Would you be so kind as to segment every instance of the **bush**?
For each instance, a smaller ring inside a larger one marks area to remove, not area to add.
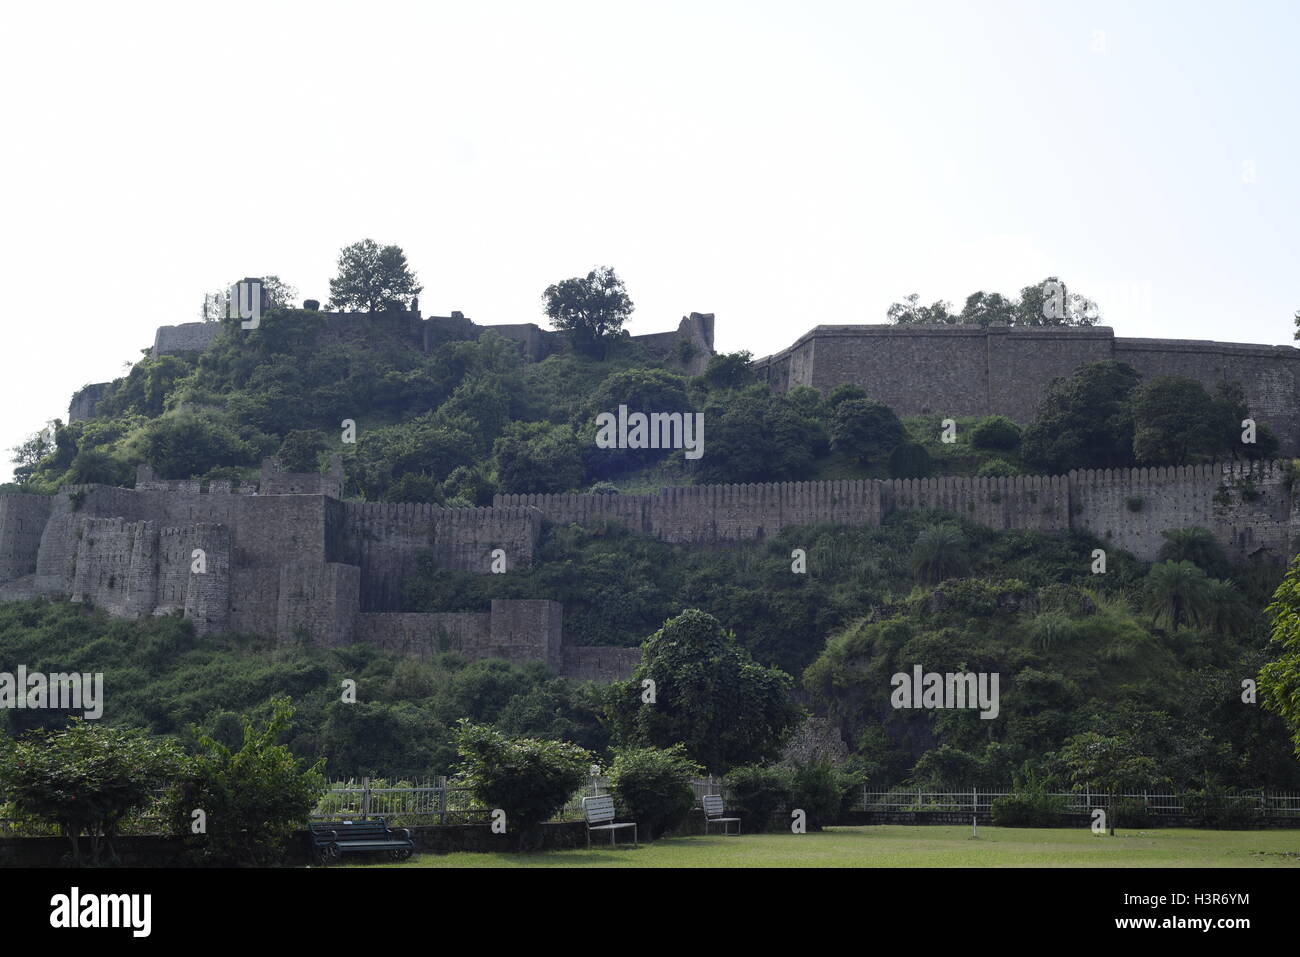
[[[0,779],[17,814],[54,825],[71,841],[74,861],[80,865],[79,837],[84,831],[91,839],[91,864],[98,864],[101,838],[116,858],[112,843],[121,820],[129,812],[147,804],[153,789],[163,785],[179,765],[181,754],[172,741],[156,742],[141,730],[113,728],[75,718],[63,729],[32,732],[5,750],[0,768]]]
[[[1187,792],[1183,798],[1184,805],[1193,816],[1199,819],[1199,825],[1211,827],[1242,827],[1256,819],[1259,805],[1258,799],[1250,795],[1242,795],[1222,788],[1208,787],[1202,790]]]
[[[975,424],[970,433],[971,446],[983,450],[1006,451],[1014,450],[1020,445],[1021,433],[1019,426],[1007,417],[995,414],[985,417]]]
[[[457,749],[460,758],[459,783],[469,787],[482,806],[506,811],[508,830],[518,831],[527,838],[530,831],[559,812],[587,778],[593,758],[590,752],[571,743],[525,738],[512,739],[492,728],[473,724],[462,718],[459,722]]]
[[[888,460],[889,472],[892,478],[923,478],[930,474],[932,464],[930,455],[922,444],[910,442],[906,442],[897,446],[890,455]]]
[[[644,833],[652,840],[674,829],[684,821],[696,802],[691,780],[704,774],[703,769],[688,757],[680,744],[667,749],[648,747],[617,750],[609,772],[611,790],[619,807],[631,819],[636,821]]]
[[[851,781],[830,763],[823,761],[815,761],[795,768],[792,777],[792,787],[789,806],[791,810],[801,809],[806,812],[808,830],[817,830],[835,824],[839,817],[845,792],[851,786]]]
[[[1022,827],[1039,828],[1063,826],[1061,816],[1065,809],[1065,799],[1039,792],[1030,791],[1014,793],[995,799],[991,806],[993,825],[1001,827]]]
[[[779,766],[748,765],[734,769],[724,779],[730,794],[728,811],[734,811],[742,820],[742,825],[746,832],[759,833],[771,827],[774,815],[781,808],[789,805],[793,788],[793,777],[789,769]]]
[[[266,865],[278,863],[292,832],[304,826],[324,791],[324,757],[308,768],[284,745],[275,743],[288,727],[294,711],[286,697],[273,698],[271,719],[260,729],[249,719],[243,719],[243,744],[236,753],[195,726],[193,730],[201,751],[191,762],[171,795],[171,817],[174,829],[186,836],[192,853],[205,863]],[[207,833],[193,834],[194,810],[203,810]]]
[[[1019,474],[1019,470],[1005,459],[999,458],[991,458],[980,465],[976,473],[977,477],[996,477],[1013,476]]]

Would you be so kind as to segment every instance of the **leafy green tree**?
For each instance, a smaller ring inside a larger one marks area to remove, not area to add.
[[[409,269],[405,255],[401,248],[395,245],[380,246],[372,239],[365,239],[340,250],[337,276],[330,280],[331,305],[340,311],[364,309],[372,313],[397,308],[404,308],[409,299],[418,295],[422,288],[413,272]]]
[[[680,744],[669,748],[616,748],[608,774],[610,787],[618,805],[629,817],[637,822],[652,841],[682,824],[695,804],[695,795],[692,780],[703,776],[705,770],[688,757]]]
[[[919,304],[919,294],[914,293],[905,297],[904,301],[891,304],[885,315],[890,322],[901,325],[932,324],[956,324],[960,318],[951,311],[951,304],[943,301],[937,301],[929,306]]]
[[[1021,456],[1029,466],[1056,474],[1083,468],[1116,468],[1133,464],[1133,416],[1130,398],[1140,381],[1137,372],[1124,363],[1108,360],[1081,366],[1070,377],[1056,380],[1049,387],[1040,405],[1037,418],[1022,434]]]
[[[889,457],[889,473],[892,478],[922,478],[929,475],[932,467],[932,460],[926,448],[921,443],[905,442],[894,448]]]
[[[979,420],[971,430],[970,435],[971,445],[981,450],[1010,451],[1016,449],[1021,443],[1021,429],[1017,424],[1005,416],[994,414]]]
[[[693,608],[669,620],[642,645],[642,659],[631,679],[610,686],[607,709],[614,738],[622,747],[683,745],[690,757],[716,772],[774,757],[801,716],[791,697],[792,678],[782,671],[757,665],[713,616]],[[647,679],[653,683],[655,703],[644,700]]]
[[[470,789],[481,806],[505,810],[507,827],[521,835],[521,844],[526,845],[536,839],[536,828],[556,814],[579,789],[588,776],[593,758],[591,752],[570,743],[526,738],[512,739],[492,728],[473,724],[463,719],[458,723],[457,748],[460,759],[457,781]]]
[[[995,292],[991,293],[979,291],[967,297],[960,316],[960,322],[963,324],[985,326],[994,325],[1015,325],[1017,303]]]
[[[1066,284],[1057,277],[1051,276],[1036,284],[1022,288],[1017,308],[1015,325],[1024,327],[1057,326],[1094,326],[1100,316],[1096,303],[1077,293],[1070,292]]]
[[[594,444],[597,432],[596,417],[604,412],[617,416],[620,406],[626,406],[629,413],[692,413],[696,410],[687,393],[687,380],[682,376],[660,369],[633,368],[609,374],[594,390],[582,409],[579,442],[583,449],[588,472],[595,476],[613,475],[661,460],[672,453],[673,449],[619,449],[601,448]]]
[[[303,827],[325,790],[324,757],[309,768],[284,745],[277,742],[289,727],[294,710],[287,697],[273,697],[270,719],[260,728],[246,716],[243,721],[243,743],[236,752],[194,726],[192,730],[199,748],[174,790],[171,815],[175,830],[185,835],[193,853],[202,861],[220,864],[270,865],[282,859],[285,845],[295,830]],[[195,810],[203,811],[206,833],[195,833]]]
[[[969,566],[966,541],[959,529],[949,525],[937,525],[923,530],[918,536],[912,551],[912,568],[915,579],[921,584],[936,585],[943,581],[963,574]]]
[[[625,286],[612,267],[596,267],[584,277],[574,277],[549,286],[543,293],[544,311],[556,329],[568,333],[577,351],[603,356],[608,339],[618,333],[634,308]]]
[[[1276,659],[1264,665],[1259,674],[1258,686],[1265,707],[1280,716],[1291,731],[1296,755],[1300,758],[1300,555],[1291,561],[1286,575],[1274,593],[1273,599],[1266,611],[1272,622],[1270,650],[1276,655]]]
[[[1182,465],[1211,460],[1224,449],[1224,435],[1231,435],[1233,423],[1223,417],[1224,406],[1215,404],[1204,388],[1196,380],[1175,376],[1159,376],[1144,385],[1133,394],[1134,453],[1138,463]]]
[[[791,769],[781,765],[762,765],[754,764],[734,768],[726,775],[725,783],[731,796],[729,810],[741,817],[743,826],[748,833],[761,833],[772,828],[774,814],[783,807],[790,806],[794,785]]]
[[[512,426],[504,436],[497,441],[495,450],[500,488],[507,493],[541,493],[569,491],[582,485],[584,477],[583,456],[576,437],[568,426],[552,426],[545,423],[519,423]]]
[[[732,353],[719,353],[711,356],[702,377],[709,388],[722,390],[743,388],[753,383],[756,377],[752,365],[752,353],[743,350]]]
[[[840,403],[835,409],[831,430],[831,447],[862,465],[887,455],[905,439],[903,426],[893,411],[882,402],[868,399],[852,399]]]
[[[1203,621],[1208,610],[1209,582],[1204,571],[1189,561],[1160,561],[1152,565],[1144,585],[1144,600],[1153,625],[1172,631],[1184,625],[1197,625]]]
[[[723,403],[710,402],[703,411],[707,428],[704,454],[697,464],[699,481],[713,483],[791,480],[806,476],[819,452],[827,442],[825,431],[817,420],[810,418],[783,397],[767,393],[765,387],[759,386],[760,395],[748,390],[732,395]]]
[[[330,447],[326,434],[319,430],[294,430],[286,434],[280,446],[276,456],[285,470],[304,473],[319,471],[320,455]]]
[[[1109,807],[1108,820],[1110,831],[1114,834],[1116,823],[1115,803],[1118,795],[1129,789],[1146,789],[1164,780],[1153,759],[1140,753],[1129,738],[1122,736],[1105,736],[1093,730],[1074,735],[1058,752],[1057,757],[1075,788],[1084,787],[1107,795]]]
[[[205,413],[184,413],[154,420],[145,428],[141,443],[142,457],[152,465],[160,476],[176,479],[199,477],[217,467],[250,465],[256,460],[256,450],[220,420]]]
[[[180,765],[182,754],[172,741],[157,741],[139,729],[110,727],[76,718],[62,729],[32,732],[0,751],[0,779],[17,812],[57,825],[71,843],[74,861],[81,865],[79,838],[83,832],[90,837],[92,866],[100,863],[101,839],[116,860],[113,840],[124,817],[146,805],[153,789],[166,785]]]

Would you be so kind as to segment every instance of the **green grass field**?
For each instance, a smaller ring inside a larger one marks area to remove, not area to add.
[[[1300,830],[1272,831],[1218,831],[1175,829],[1120,831],[1116,836],[1096,835],[1087,830],[982,828],[974,839],[968,827],[912,826],[834,827],[821,833],[745,835],[739,837],[693,836],[663,840],[636,848],[551,851],[537,854],[487,853],[420,854],[405,863],[369,866],[424,867],[897,867],[1300,867]]]

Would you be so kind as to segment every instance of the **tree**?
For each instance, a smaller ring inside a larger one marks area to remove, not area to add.
[[[960,323],[986,327],[990,325],[1015,325],[1017,303],[995,292],[991,293],[980,291],[968,296],[960,316]]]
[[[680,744],[667,749],[651,748],[618,748],[608,774],[610,787],[618,805],[630,818],[638,822],[652,841],[682,823],[695,805],[695,796],[692,779],[703,776],[704,770],[687,756]]]
[[[546,423],[515,423],[495,444],[495,454],[501,491],[508,493],[550,493],[569,491],[583,484],[584,470],[582,453],[572,429],[568,425],[553,426]]]
[[[84,831],[91,839],[91,864],[98,865],[102,839],[116,859],[113,840],[125,815],[147,804],[153,789],[166,785],[181,763],[181,753],[171,741],[156,741],[139,729],[113,728],[75,718],[63,729],[30,733],[4,751],[0,772],[6,792],[18,811],[56,825],[71,842],[75,863],[81,864],[79,837]]]
[[[243,743],[236,752],[195,726],[191,727],[199,748],[172,795],[171,819],[177,831],[185,835],[192,850],[201,860],[222,864],[274,864],[281,859],[285,845],[295,830],[303,826],[325,790],[324,757],[309,768],[278,740],[287,730],[294,711],[287,697],[272,698],[272,716],[260,728],[248,717],[243,718]],[[194,810],[203,811],[206,833],[194,833]]]
[[[1054,473],[1062,473],[1071,469],[1124,467],[1133,463],[1133,424],[1130,398],[1139,381],[1138,373],[1127,364],[1106,360],[1081,366],[1071,376],[1053,381],[1042,400],[1035,420],[1022,434],[1021,452],[1023,460],[1030,466]]]
[[[958,528],[948,525],[938,525],[922,530],[915,542],[912,554],[913,577],[921,584],[936,585],[943,581],[960,575],[966,571],[968,564],[966,540]]]
[[[832,448],[861,464],[867,464],[888,454],[905,439],[905,432],[894,411],[882,402],[868,399],[851,399],[840,403],[835,409],[831,429]]]
[[[1265,707],[1281,717],[1291,732],[1296,755],[1300,758],[1300,555],[1291,562],[1286,575],[1276,590],[1266,612],[1271,620],[1271,647],[1278,657],[1262,667],[1258,679],[1258,687]]]
[[[544,312],[557,330],[568,332],[577,351],[603,356],[607,340],[619,332],[634,308],[623,283],[612,267],[596,267],[584,277],[574,277],[549,286],[543,293]]]
[[[711,356],[702,377],[710,389],[738,389],[751,384],[756,379],[752,366],[752,353],[744,350],[733,353],[719,353]]]
[[[519,833],[524,844],[535,841],[537,827],[558,812],[581,787],[589,773],[593,754],[571,743],[527,738],[510,738],[493,728],[473,724],[461,718],[457,735],[457,750],[460,757],[458,781],[469,788],[482,806],[505,811],[507,830]]]
[[[409,269],[404,252],[396,245],[380,246],[370,238],[341,249],[337,277],[330,280],[331,304],[337,310],[362,309],[372,312],[405,307],[407,300],[419,294],[423,288]]]
[[[1099,310],[1096,303],[1077,293],[1071,293],[1065,283],[1057,277],[1051,276],[1035,285],[1022,288],[1014,325],[1034,327],[1049,326],[1094,326],[1099,316]]]
[[[665,622],[663,627],[643,643],[641,661],[630,680],[613,684],[608,691],[607,714],[615,740],[623,747],[669,747],[680,742],[689,756],[716,773],[774,757],[801,716],[791,696],[793,681],[786,672],[758,665],[712,615],[692,608]],[[648,687],[654,687],[653,703],[643,697]]]
[[[1183,625],[1196,625],[1202,622],[1208,609],[1209,583],[1205,572],[1189,561],[1163,561],[1152,565],[1144,585],[1144,600],[1153,625],[1172,631]]]
[[[1134,430],[1133,447],[1136,460],[1142,464],[1163,464],[1182,465],[1211,460],[1223,449],[1225,435],[1234,435],[1231,422],[1223,417],[1225,407],[1221,404],[1217,406],[1201,384],[1189,378],[1174,376],[1158,376],[1135,391],[1132,399]]]
[[[1110,832],[1115,833],[1115,797],[1127,789],[1146,789],[1162,780],[1154,760],[1138,752],[1133,741],[1127,737],[1109,736],[1090,731],[1074,735],[1060,750],[1057,756],[1074,786],[1101,792],[1108,796]]]
[[[984,450],[1010,451],[1017,448],[1021,441],[1021,430],[1018,425],[1008,418],[998,413],[986,417],[977,422],[970,432],[970,442],[973,447]]]
[[[919,305],[919,294],[914,293],[905,297],[903,303],[895,302],[887,309],[886,316],[890,322],[901,325],[928,324],[956,324],[960,318],[951,312],[951,304],[944,301],[937,301],[928,306]]]

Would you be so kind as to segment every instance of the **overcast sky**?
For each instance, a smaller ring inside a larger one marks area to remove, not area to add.
[[[883,322],[887,305],[911,292],[956,304],[977,288],[1012,293],[1053,273],[1097,300],[1116,334],[1290,344],[1300,300],[1300,2],[1087,2],[583,2],[313,3],[6,3],[0,16],[0,183],[0,278],[7,298],[0,445],[7,450],[66,410],[74,389],[121,375],[161,325],[197,320],[204,293],[246,275],[278,274],[306,296],[325,300],[340,247],[365,237],[402,246],[424,285],[425,315],[459,310],[482,324],[538,321],[543,287],[602,263],[616,267],[636,304],[632,334],[669,330],[688,311],[717,313],[717,348],[770,354],[817,324]]]

